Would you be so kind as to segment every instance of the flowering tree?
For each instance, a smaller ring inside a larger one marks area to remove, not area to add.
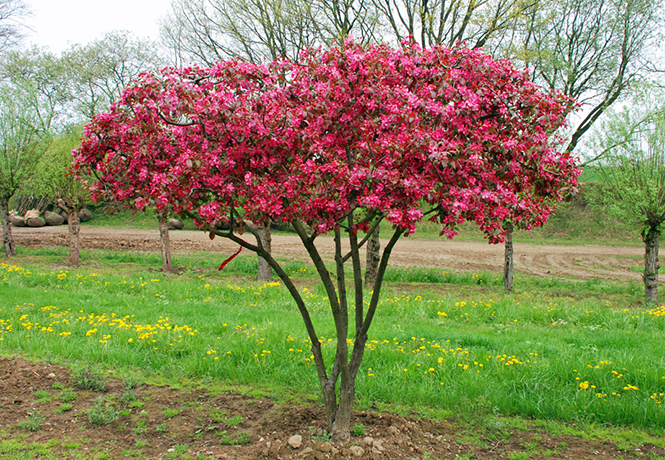
[[[75,152],[75,169],[84,174],[96,174],[98,180],[87,183],[95,197],[112,197],[119,200],[133,199],[134,190],[146,183],[149,198],[133,200],[139,208],[151,200],[159,207],[171,204],[176,212],[192,216],[202,230],[231,240],[265,258],[289,290],[304,321],[325,402],[328,425],[335,440],[348,439],[355,384],[392,249],[401,237],[415,232],[416,223],[426,218],[441,224],[443,234],[453,237],[457,223],[473,219],[493,242],[502,238],[501,222],[507,219],[527,226],[542,223],[568,187],[574,187],[578,173],[572,158],[553,149],[550,133],[562,123],[571,103],[563,96],[544,93],[530,82],[528,74],[464,47],[423,49],[407,42],[401,51],[379,46],[365,48],[349,41],[343,46],[325,51],[309,50],[296,65],[285,61],[263,65],[224,61],[211,69],[170,69],[159,75],[144,74],[126,90],[121,101],[89,124],[81,149]],[[261,244],[244,241],[242,234],[269,220],[292,223],[310,257],[326,290],[338,339],[333,357],[324,353],[306,303],[284,269]],[[373,288],[366,302],[362,279],[360,249],[382,220],[391,224],[394,231],[382,254]],[[329,272],[315,242],[319,236],[328,233],[335,235],[334,275]],[[352,264],[352,283],[347,284],[344,264]],[[136,171],[137,183],[126,183],[127,170]]]

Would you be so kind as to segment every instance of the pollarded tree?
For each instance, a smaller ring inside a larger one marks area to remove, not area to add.
[[[70,252],[69,263],[70,267],[78,267],[80,260],[80,243],[79,238],[80,226],[79,213],[90,201],[90,192],[83,187],[80,181],[75,180],[68,170],[72,163],[71,151],[79,146],[82,132],[81,125],[70,127],[55,137],[39,160],[34,174],[23,190],[29,193],[48,197],[52,202],[57,204],[67,215],[69,234],[69,244]]]
[[[645,265],[643,278],[645,287],[645,299],[647,303],[657,301],[659,239],[665,219],[665,108],[661,101],[659,106],[650,101],[645,96],[635,101],[633,105],[614,115],[604,123],[596,136],[594,146],[604,152],[603,159],[599,166],[599,176],[604,186],[597,191],[594,201],[603,203],[603,208],[622,221],[632,222],[639,226],[645,246]]]
[[[137,183],[125,184],[124,170],[144,171],[142,181],[151,183],[149,199],[195,218],[196,225],[211,234],[227,238],[265,258],[291,294],[306,326],[325,403],[328,426],[335,440],[348,439],[355,384],[373,318],[377,312],[383,278],[392,250],[401,237],[415,232],[416,223],[426,217],[442,225],[442,233],[452,236],[458,223],[472,219],[493,241],[501,237],[501,221],[541,223],[552,210],[549,204],[561,198],[561,189],[574,184],[578,173],[571,158],[553,149],[548,134],[563,122],[570,105],[564,96],[542,93],[529,79],[528,74],[464,47],[451,50],[439,47],[424,50],[410,43],[397,52],[386,47],[363,47],[348,40],[342,47],[324,51],[307,51],[297,65],[286,62],[258,65],[239,62],[223,62],[211,69],[188,68],[165,71],[162,75],[144,75],[130,86],[110,113],[98,116],[86,128],[86,136],[74,162],[79,173],[96,172],[98,180],[88,184],[94,196],[130,200]],[[269,220],[291,223],[315,266],[328,296],[337,342],[333,351],[319,341],[308,306],[282,265],[259,243],[254,245],[241,238],[244,231]],[[394,231],[382,254],[376,279],[367,302],[362,281],[360,250],[381,220],[390,224]],[[330,273],[315,242],[320,235],[331,232],[335,235],[334,275]],[[345,263],[352,264],[352,294],[347,294]]]
[[[34,96],[19,87],[4,85],[0,87],[0,216],[2,221],[3,241],[6,256],[14,256],[16,252],[9,223],[8,209],[9,201],[17,190],[32,174],[45,146],[44,140],[45,134],[41,127],[41,121],[39,115],[30,102]]]

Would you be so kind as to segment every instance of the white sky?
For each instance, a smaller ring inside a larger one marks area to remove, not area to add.
[[[26,42],[48,47],[53,52],[60,52],[75,43],[84,44],[103,36],[105,32],[116,30],[128,30],[141,38],[149,37],[157,41],[159,33],[158,20],[168,13],[170,6],[170,0],[24,0],[34,14],[25,22],[32,30],[26,38]]]

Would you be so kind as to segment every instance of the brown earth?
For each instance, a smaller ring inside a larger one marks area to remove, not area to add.
[[[581,279],[602,278],[641,280],[641,273],[631,269],[641,264],[644,252],[643,248],[632,246],[579,245],[575,246],[539,245],[515,243],[515,271],[543,277],[552,276]],[[464,271],[503,271],[503,245],[493,245],[480,241],[430,240],[410,238],[403,238],[394,248],[390,261],[392,266],[412,266]],[[151,251],[156,252],[160,251],[158,230],[121,229],[84,226],[81,231],[81,244],[84,249],[104,248],[109,249]],[[198,251],[210,251],[229,256],[238,249],[236,244],[222,238],[216,238],[211,241],[205,233],[198,231],[171,231],[170,235],[172,248],[175,252]],[[13,228],[12,233],[17,245],[27,247],[45,247],[57,245],[67,246],[67,226],[33,228]],[[307,260],[307,255],[297,236],[287,235],[272,235],[273,254],[291,259]],[[323,254],[334,254],[332,238],[317,238],[317,245]]]
[[[452,421],[442,422],[384,413],[355,412],[352,424],[362,426],[362,432],[345,444],[333,444],[326,439],[321,421],[324,417],[318,406],[278,405],[267,399],[258,399],[227,392],[208,391],[204,386],[177,388],[140,384],[129,393],[120,379],[106,378],[107,392],[78,389],[69,369],[44,363],[32,363],[20,358],[0,358],[0,433],[5,433],[0,441],[0,458],[33,458],[33,456],[3,456],[12,452],[35,449],[35,443],[49,446],[55,453],[53,458],[95,458],[104,451],[108,453],[100,458],[130,458],[276,459],[455,459],[599,459],[665,456],[665,449],[647,443],[624,451],[611,441],[555,434],[542,427],[519,429],[501,426],[478,433]],[[89,414],[100,398],[117,413],[117,419],[103,425]],[[293,436],[301,436],[301,444],[290,443]],[[13,438],[15,443],[2,443]]]

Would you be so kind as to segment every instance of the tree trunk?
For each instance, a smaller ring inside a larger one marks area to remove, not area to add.
[[[66,210],[68,219],[69,239],[69,245],[70,251],[69,264],[71,268],[78,267],[80,263],[80,240],[79,236],[80,230],[80,222],[77,209],[73,208],[67,208]]]
[[[512,238],[513,234],[513,224],[510,222],[504,222],[504,228],[506,229],[505,240],[504,276],[503,279],[504,283],[504,287],[507,292],[511,292],[513,289],[513,242]]]
[[[351,437],[350,428],[354,397],[355,395],[355,376],[346,382],[340,381],[340,389],[339,402],[336,413],[335,419],[331,427],[331,433],[334,441],[339,443],[349,441]]]
[[[660,231],[654,227],[649,227],[648,232],[643,232],[643,239],[645,243],[645,269],[643,277],[645,288],[645,303],[657,302],[657,295],[658,275],[659,265],[658,261],[659,239]]]
[[[160,237],[160,241],[162,257],[162,272],[169,273],[173,271],[172,264],[172,260],[170,250],[170,244],[168,222],[168,212],[157,212],[158,216]]]
[[[16,255],[16,251],[11,232],[11,228],[9,220],[8,209],[8,199],[2,198],[0,200],[0,213],[2,222],[3,240],[5,252],[8,257]]]
[[[369,287],[373,287],[376,279],[378,266],[380,261],[380,253],[379,226],[377,226],[375,230],[367,241],[365,281],[365,286]]]
[[[260,244],[266,252],[271,253],[271,234],[270,223],[267,223],[257,228],[257,239],[260,240]],[[272,269],[266,260],[260,256],[258,256],[258,272],[257,279],[260,281],[272,281]]]

